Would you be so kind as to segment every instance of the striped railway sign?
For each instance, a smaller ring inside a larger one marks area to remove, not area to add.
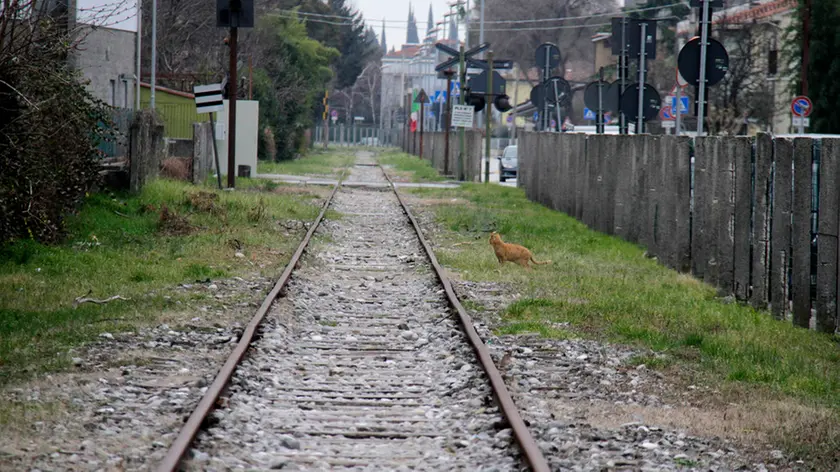
[[[194,86],[194,93],[197,113],[207,113],[224,110],[222,88],[223,88],[222,84],[212,84],[208,85],[204,85]]]

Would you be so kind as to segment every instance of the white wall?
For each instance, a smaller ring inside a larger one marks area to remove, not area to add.
[[[252,100],[237,100],[236,115],[236,133],[235,172],[239,165],[247,165],[251,168],[250,173],[253,178],[257,173],[257,163],[259,102]],[[228,100],[224,100],[225,111],[217,113],[217,147],[222,175],[227,175],[228,151],[227,135],[228,131],[228,117],[227,113],[229,105]],[[223,134],[219,133],[221,127]]]

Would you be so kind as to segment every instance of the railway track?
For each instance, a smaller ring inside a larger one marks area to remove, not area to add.
[[[411,213],[372,156],[361,153],[346,180],[337,185],[273,290],[269,293],[232,354],[171,447],[159,470],[226,470],[236,468],[298,470],[522,470],[548,471],[546,461],[529,433],[485,347],[443,273]],[[316,231],[320,238],[317,250],[300,259]],[[336,221],[323,221],[328,206],[343,215]]]

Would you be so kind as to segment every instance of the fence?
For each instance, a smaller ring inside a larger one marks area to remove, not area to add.
[[[190,102],[188,103],[156,103],[155,108],[156,114],[160,117],[164,124],[164,133],[166,138],[187,139],[193,139],[193,123],[209,121],[209,115],[206,113],[198,114],[194,103]],[[143,103],[142,108],[148,108],[150,103]]]
[[[451,175],[461,181],[478,181],[481,173],[481,161],[483,149],[482,135],[479,131],[471,130],[465,130],[465,149],[463,167],[459,161],[460,149],[459,133],[455,132],[450,132],[449,154],[448,159],[445,152],[445,132],[424,132],[421,140],[420,132],[401,132],[399,138],[399,145],[402,150],[413,155],[420,156],[422,140],[422,158],[430,161],[433,166],[443,175]]]
[[[110,130],[112,133],[112,138],[107,141],[100,142],[97,148],[107,158],[120,158],[127,157],[129,153],[129,145],[130,127],[134,117],[135,111],[130,109],[115,108],[110,111],[110,117],[111,123]],[[103,122],[101,126],[107,126]]]
[[[524,187],[528,198],[573,216],[592,228],[641,245],[664,264],[679,271],[688,272],[727,293],[760,309],[769,308],[778,319],[791,317],[794,324],[832,333],[838,329],[838,235],[840,231],[840,139],[776,138],[763,134],[756,137],[704,137],[591,135],[559,133],[523,133],[519,143],[519,186]]]
[[[316,126],[314,133],[314,143],[323,143],[325,130],[328,130],[329,143],[342,146],[373,146],[377,147],[390,146],[396,146],[399,130],[395,129],[388,129],[369,126],[354,126],[337,125],[328,127]]]

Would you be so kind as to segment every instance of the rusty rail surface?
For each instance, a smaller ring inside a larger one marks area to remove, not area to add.
[[[312,224],[275,285],[266,297],[244,331],[237,345],[211,384],[176,438],[157,470],[161,472],[170,472],[178,470],[180,463],[199,431],[204,420],[212,411],[216,402],[224,389],[228,384],[237,366],[241,361],[253,340],[258,327],[275,300],[285,287],[313,235],[323,218],[334,196],[342,184],[344,174],[342,174],[323,206],[318,216]]]
[[[437,260],[431,247],[422,232],[420,226],[394,184],[387,172],[380,166],[403,209],[412,224],[419,239],[427,254],[439,280],[444,287],[447,298],[452,307],[457,311],[462,327],[482,366],[489,379],[493,390],[503,414],[509,423],[519,446],[533,472],[551,472],[546,460],[523,420],[500,374],[491,357],[488,349],[475,330],[471,319],[457,297],[451,284]]]

